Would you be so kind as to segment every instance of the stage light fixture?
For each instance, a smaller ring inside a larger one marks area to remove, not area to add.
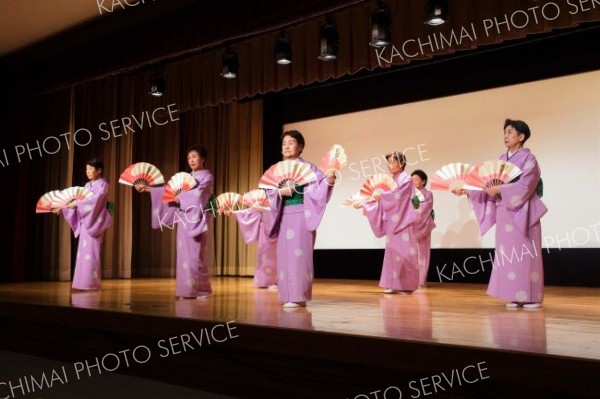
[[[222,69],[221,76],[227,79],[234,79],[237,77],[239,70],[239,64],[237,54],[230,49],[228,47],[223,58],[223,65]]]
[[[339,37],[335,23],[332,16],[326,16],[326,24],[321,28],[320,33],[320,53],[318,58],[323,61],[329,61],[337,59],[339,51]]]
[[[371,14],[371,38],[369,45],[376,48],[381,48],[385,47],[391,43],[391,14],[384,0],[380,0],[378,9]]]
[[[150,85],[149,94],[156,97],[160,97],[164,95],[166,89],[166,85],[165,80],[162,74],[156,74],[150,81]]]
[[[448,4],[447,0],[428,0],[426,7],[426,17],[425,24],[432,26],[436,26],[441,25],[448,21]]]
[[[286,36],[284,31],[281,31],[277,38],[276,43],[274,49],[275,56],[277,64],[282,65],[287,65],[292,63],[292,56],[291,45],[289,40]]]

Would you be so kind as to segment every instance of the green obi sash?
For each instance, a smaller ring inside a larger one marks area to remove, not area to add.
[[[537,195],[541,198],[543,195],[543,182],[541,176],[536,187],[536,191]]]
[[[420,206],[421,201],[419,199],[417,195],[416,195],[412,197],[411,201],[414,208],[414,209],[418,209]]]
[[[107,201],[106,206],[106,207],[108,211],[111,216],[114,216],[114,203],[110,201]]]
[[[287,198],[286,197],[283,201],[284,205],[299,205],[304,203],[304,194],[303,194],[305,186],[295,186],[291,197]]]

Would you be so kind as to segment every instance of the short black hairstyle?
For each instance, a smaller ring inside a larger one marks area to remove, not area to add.
[[[388,160],[392,157],[401,164],[403,168],[406,166],[407,161],[405,156],[402,152],[398,151],[394,151],[385,155],[385,159]]]
[[[205,161],[206,161],[207,157],[207,150],[203,147],[198,145],[194,145],[187,150],[186,155],[186,156],[191,152],[197,152],[201,158]]]
[[[281,142],[283,143],[284,138],[287,136],[294,138],[301,147],[301,153],[305,146],[305,140],[302,134],[297,130],[288,130],[290,131],[285,131],[281,136]]]
[[[504,123],[504,131],[508,126],[512,126],[518,133],[524,134],[525,137],[523,141],[523,144],[530,138],[531,134],[529,126],[525,122],[520,120],[516,120],[506,119]]]
[[[426,173],[423,171],[419,169],[416,170],[415,170],[411,173],[411,177],[414,175],[416,175],[420,177],[424,182],[424,187],[427,183],[428,177]]]
[[[96,158],[90,158],[85,164],[93,167],[96,169],[100,169],[102,172],[104,169],[104,165],[102,161],[100,159]]]

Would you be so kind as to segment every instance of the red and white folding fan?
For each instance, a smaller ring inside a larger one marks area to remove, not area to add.
[[[164,177],[158,168],[149,163],[144,162],[140,162],[131,165],[124,170],[120,176],[119,183],[131,186],[140,187],[149,187],[164,184]]]
[[[361,196],[360,193],[356,193],[351,196],[343,200],[341,204],[343,206],[348,206],[357,209],[361,208],[361,207],[372,198],[369,197]]]
[[[69,188],[68,188],[61,191],[57,194],[55,199],[51,202],[51,208],[64,208],[76,201],[88,199],[94,196],[93,192],[88,189],[84,187],[78,186],[74,186]]]
[[[480,188],[495,186],[507,183],[511,181],[523,172],[515,165],[511,163],[497,159],[486,161],[475,167],[471,173],[466,177],[466,183],[470,186]]]
[[[245,193],[242,197],[241,202],[243,206],[250,207],[256,207],[264,209],[269,209],[270,207],[269,201],[266,194],[265,190],[261,189],[255,189]]]
[[[344,148],[340,145],[336,144],[329,150],[328,150],[321,162],[320,169],[325,172],[332,170],[339,171],[347,162],[347,157]]]
[[[379,193],[387,192],[395,190],[398,186],[392,177],[388,175],[384,174],[376,174],[369,177],[360,190],[359,195],[363,197],[367,197],[370,201],[374,199],[374,194]]]
[[[173,202],[179,194],[183,192],[187,192],[197,185],[195,178],[190,174],[186,172],[178,172],[171,177],[166,186],[163,195],[162,200],[164,203]]]
[[[216,201],[218,206],[217,211],[220,214],[224,214],[228,212],[234,212],[238,210],[238,204],[241,200],[242,196],[240,194],[233,192],[227,192],[221,194],[216,197]]]
[[[315,173],[308,164],[299,162],[294,160],[286,160],[279,162],[268,169],[261,178],[259,182],[259,188],[272,189],[277,189],[286,186],[303,186],[317,180],[317,177]]]
[[[451,191],[455,189],[461,189],[465,186],[465,182],[467,177],[473,168],[468,163],[449,163],[436,171],[431,180],[431,189],[436,190]]]
[[[49,192],[48,192],[41,196],[38,201],[36,205],[36,213],[48,213],[53,211],[52,203],[58,199],[58,195],[60,194],[60,190],[54,190]]]

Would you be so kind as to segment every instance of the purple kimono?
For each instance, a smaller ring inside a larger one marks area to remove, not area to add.
[[[107,200],[109,188],[108,182],[104,178],[100,178],[95,181],[88,181],[84,186],[95,194],[89,199],[77,201],[77,207],[73,209],[65,208],[62,213],[74,232],[75,237],[79,237],[75,268],[72,287],[79,290],[98,290],[101,286],[101,249],[103,234],[112,224],[112,218],[107,208]]]
[[[395,190],[382,194],[379,202],[369,202],[364,205],[364,210],[375,236],[380,237],[386,235],[386,245],[380,283],[380,287],[402,291],[415,291],[418,287],[419,272],[418,265],[417,238],[413,228],[416,217],[411,199],[416,194],[412,178],[404,170],[394,178],[399,187]]]
[[[171,230],[177,223],[176,291],[176,297],[190,298],[208,295],[212,292],[210,281],[208,265],[205,261],[208,229],[209,225],[209,214],[204,208],[208,203],[213,190],[214,177],[207,169],[192,173],[198,184],[189,191],[179,194],[179,204],[172,202],[166,204],[162,202],[164,187],[151,188],[152,212],[152,228],[156,229],[165,227]]]
[[[284,205],[287,197],[281,198],[277,189],[267,190],[271,211],[271,217],[269,229],[269,238],[277,240],[277,276],[279,298],[282,303],[291,302],[304,302],[312,299],[313,261],[313,252],[316,230],[320,223],[332,192],[332,188],[325,179],[325,175],[312,164],[297,157],[297,161],[308,164],[317,176],[317,181],[304,186],[303,203],[294,205]]]
[[[501,198],[492,198],[483,191],[468,190],[469,200],[477,218],[482,236],[495,224],[496,226],[496,237],[495,260],[487,292],[490,295],[510,302],[533,303],[541,303],[543,299],[543,266],[541,250],[541,228],[540,219],[548,211],[536,192],[536,188],[540,179],[541,172],[536,159],[529,149],[521,148],[509,158],[506,153],[501,155],[500,159],[511,162],[520,168],[522,172],[516,182],[500,185]]]
[[[245,242],[247,244],[258,241],[256,269],[254,279],[254,285],[258,287],[268,287],[276,284],[277,280],[276,257],[277,259],[277,240],[268,238],[268,231],[270,215],[269,211],[260,211],[253,208],[251,208],[237,212],[236,217]]]
[[[431,192],[423,187],[421,190],[425,198],[423,202],[421,202],[419,208],[415,209],[416,218],[413,229],[417,239],[418,266],[419,268],[419,286],[425,286],[426,284],[428,271],[430,260],[431,231],[436,227],[431,213],[433,208],[433,196]]]

